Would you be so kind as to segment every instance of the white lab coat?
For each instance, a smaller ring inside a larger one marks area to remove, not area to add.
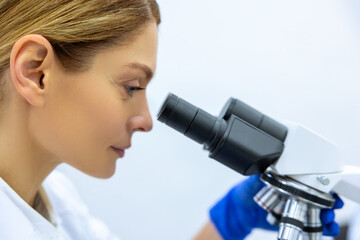
[[[70,180],[63,174],[58,171],[54,171],[43,181],[43,186],[48,196],[54,211],[54,219],[56,223],[56,227],[49,222],[23,200],[4,180],[0,178],[0,240],[50,240],[54,239],[59,240],[120,240],[108,230],[105,224],[90,215],[87,207],[83,202]]]

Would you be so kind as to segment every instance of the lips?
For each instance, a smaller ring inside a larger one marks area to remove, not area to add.
[[[132,146],[130,145],[123,147],[118,147],[112,146],[112,148],[125,150],[130,148]]]
[[[118,156],[120,158],[124,157],[125,152],[126,151],[124,150],[128,148],[118,148],[112,146],[111,149],[112,147],[112,149]]]

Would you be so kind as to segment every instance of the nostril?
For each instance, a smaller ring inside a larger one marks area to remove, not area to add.
[[[148,132],[152,130],[152,124],[149,124],[149,125],[142,127],[139,128],[134,131]]]
[[[148,123],[146,127],[145,131],[151,131],[153,127],[153,124],[151,116],[148,121]]]
[[[136,128],[138,129],[134,129],[134,132],[138,131],[143,132],[147,131],[143,128]]]

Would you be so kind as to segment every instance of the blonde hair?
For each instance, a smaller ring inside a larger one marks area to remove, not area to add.
[[[54,212],[50,201],[43,186],[41,186],[37,193],[36,193],[34,201],[32,206],[35,210],[52,224],[56,227],[57,223],[56,221],[56,217],[54,216]]]
[[[23,36],[30,34],[38,34],[43,36],[49,40],[60,63],[67,72],[79,72],[87,70],[91,65],[92,59],[98,51],[115,45],[120,45],[128,43],[140,32],[143,26],[152,21],[160,24],[160,15],[158,5],[155,0],[0,0],[0,100],[6,99],[6,85],[1,77],[9,67],[11,50],[16,41]],[[41,188],[37,194],[33,207],[43,216],[51,222],[52,208],[50,203],[43,188]]]
[[[146,23],[153,21],[160,25],[160,15],[158,5],[155,0],[0,0],[0,77],[9,66],[10,56],[12,47],[19,38],[28,34],[38,34],[43,36],[49,40],[61,65],[69,72],[79,72],[87,70],[90,66],[94,55],[100,50],[111,46],[125,44],[131,41]],[[0,101],[4,96],[3,82],[1,80],[0,85]]]

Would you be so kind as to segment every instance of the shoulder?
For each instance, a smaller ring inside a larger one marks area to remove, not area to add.
[[[31,240],[40,239],[45,239],[44,235],[45,236],[52,236],[52,239],[60,239],[56,232],[52,232],[50,227],[46,225],[35,211],[24,201],[16,193],[4,180],[0,178],[0,239],[33,239]],[[18,231],[20,227],[21,231]]]

